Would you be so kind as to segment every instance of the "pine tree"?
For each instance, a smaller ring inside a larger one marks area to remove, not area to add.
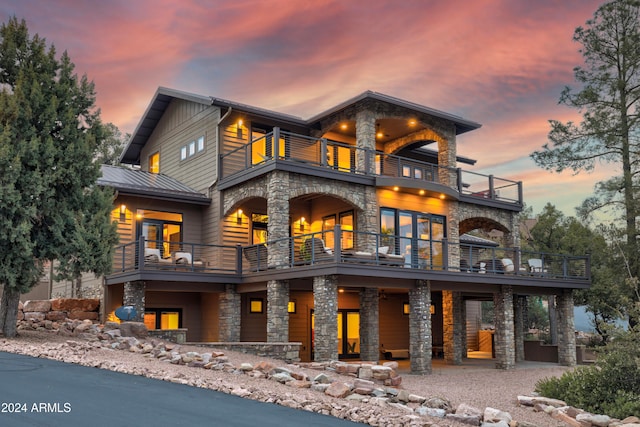
[[[580,210],[582,216],[598,210],[608,210],[619,213],[626,238],[626,243],[623,249],[627,261],[630,278],[640,278],[640,249],[637,220],[640,216],[640,208],[636,191],[640,169],[640,38],[640,2],[636,0],[614,0],[599,7],[590,21],[575,30],[574,40],[582,45],[580,51],[584,58],[584,65],[574,68],[574,76],[579,86],[577,90],[566,86],[561,95],[560,103],[578,110],[583,118],[582,123],[551,121],[550,142],[531,155],[534,161],[545,169],[560,172],[568,168],[576,172],[593,170],[597,162],[614,164],[621,173],[597,184],[595,194],[584,202]],[[630,320],[634,323],[633,315]]]
[[[30,37],[26,23],[14,17],[0,27],[0,283],[4,286],[0,308],[0,328],[7,337],[16,335],[16,321],[19,296],[37,284],[45,261],[60,260],[59,276],[67,278],[77,277],[80,271],[91,271],[101,275],[109,270],[112,245],[116,240],[115,228],[110,223],[110,212],[113,198],[109,191],[95,186],[101,166],[94,162],[98,136],[103,134],[99,111],[95,106],[95,86],[84,76],[80,78],[74,73],[74,65],[65,51],[58,60],[54,46],[47,48],[45,40],[37,35]]]

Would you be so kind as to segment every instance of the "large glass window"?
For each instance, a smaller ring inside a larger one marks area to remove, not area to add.
[[[259,164],[273,157],[273,134],[268,134],[267,130],[257,127],[253,127],[251,131],[251,148],[252,164],[254,165]],[[280,136],[278,143],[279,158],[284,158],[286,153],[286,139]]]
[[[170,258],[173,252],[179,251],[182,240],[182,214],[139,209],[136,215],[138,222],[138,238],[144,237],[145,241],[145,247],[155,249],[160,249],[161,258]]]
[[[442,240],[446,237],[445,216],[410,211],[406,211],[387,208],[381,208],[381,220],[382,246],[389,246],[394,253],[404,255],[406,264],[416,268],[442,268],[444,262]],[[398,235],[397,241],[391,237],[384,237]]]

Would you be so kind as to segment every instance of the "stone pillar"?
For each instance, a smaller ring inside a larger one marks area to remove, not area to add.
[[[511,369],[515,368],[515,343],[513,301],[513,293],[512,286],[508,285],[503,285],[498,293],[494,294],[495,331],[494,336],[494,344],[497,369]]]
[[[134,281],[130,282],[124,282],[123,306],[134,306],[136,313],[136,315],[133,321],[140,322],[144,322],[145,302],[145,293],[146,287],[144,281]]]
[[[514,300],[514,324],[515,332],[514,330],[515,338],[515,359],[517,363],[525,360],[524,347],[525,326],[524,317],[525,309],[527,301],[525,296],[518,295]]]
[[[280,171],[274,171],[269,174],[267,186],[267,213],[269,218],[268,225],[268,234],[270,243],[268,253],[268,265],[283,268],[289,267],[289,243],[287,239],[289,236],[289,176],[288,172]]]
[[[338,360],[337,309],[338,311],[338,297],[337,276],[332,275],[330,276],[316,276],[313,280],[314,304],[314,360],[319,362],[335,360]]]
[[[356,233],[356,248],[361,251],[376,252],[376,234],[379,233],[379,221],[380,221],[378,205],[375,187],[368,187],[363,189],[364,199],[364,204],[367,208],[363,210],[357,210],[356,217],[357,230],[363,233]]]
[[[448,364],[459,365],[462,363],[464,325],[464,320],[462,314],[462,296],[460,292],[444,291],[442,291],[443,305],[443,337],[444,341],[443,345],[445,362]]]
[[[558,325],[558,360],[561,365],[570,366],[575,366],[577,362],[576,359],[576,343],[574,319],[574,304],[572,290],[568,289],[564,289],[560,295],[558,295],[556,301],[557,305]]]
[[[241,333],[241,297],[234,284],[225,284],[225,292],[220,294],[219,299],[220,316],[219,321],[219,341],[224,342],[239,342]]]
[[[409,321],[410,341],[409,348],[411,373],[419,375],[430,374],[432,370],[432,341],[431,318],[430,308],[431,304],[431,292],[429,280],[417,280],[414,288],[409,290],[409,302],[410,308]]]
[[[376,139],[376,118],[374,112],[367,110],[361,110],[356,113],[356,146],[359,150],[356,150],[356,165],[357,171],[365,171],[370,174],[375,173],[374,162]],[[369,158],[366,157],[368,154]]]
[[[364,361],[379,361],[379,305],[378,290],[374,288],[363,288],[360,293],[360,359]]]
[[[445,185],[452,188],[457,189],[457,173],[455,168],[457,167],[456,144],[456,140],[455,127],[451,125],[450,129],[442,131],[445,140],[438,140],[438,164],[440,167],[438,171],[438,178],[441,184]]]
[[[288,312],[289,292],[289,282],[286,280],[271,280],[267,282],[267,342],[289,342],[289,316]]]

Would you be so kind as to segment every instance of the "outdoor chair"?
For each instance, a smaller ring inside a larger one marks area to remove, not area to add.
[[[543,264],[542,259],[536,258],[538,259],[529,259],[528,262],[530,269],[531,272],[536,273],[545,273],[546,269],[543,268]]]
[[[322,260],[326,260],[334,258],[331,249],[325,247],[324,241],[319,238],[313,237],[305,240],[303,244],[303,250],[301,250],[301,254],[305,261],[309,261],[316,262]]]
[[[268,267],[268,255],[267,246],[264,244],[260,244],[256,245],[248,246],[243,248],[243,253],[245,257],[249,262],[249,266],[251,271],[255,271],[266,270]]]

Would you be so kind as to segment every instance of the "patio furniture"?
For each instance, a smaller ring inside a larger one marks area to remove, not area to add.
[[[535,259],[530,259],[528,260],[528,264],[532,273],[545,273],[546,269],[543,268],[543,264],[542,259],[537,258]]]
[[[243,253],[245,257],[249,262],[249,267],[251,271],[255,271],[266,270],[268,267],[268,255],[267,246],[264,244],[255,245],[249,246],[243,248]]]
[[[189,266],[196,268],[204,268],[204,262],[199,260],[193,261],[192,258],[192,254],[189,252],[175,252],[174,257],[176,265]]]
[[[158,265],[160,264],[164,264],[168,265],[172,264],[172,260],[163,258],[162,257],[161,253],[159,248],[145,248],[145,260],[144,258],[145,263]]]
[[[303,248],[301,250],[301,255],[305,261],[310,261],[315,262],[323,260],[328,260],[333,258],[333,254],[331,250],[325,247],[324,241],[319,238],[313,237],[305,240],[303,244]]]

